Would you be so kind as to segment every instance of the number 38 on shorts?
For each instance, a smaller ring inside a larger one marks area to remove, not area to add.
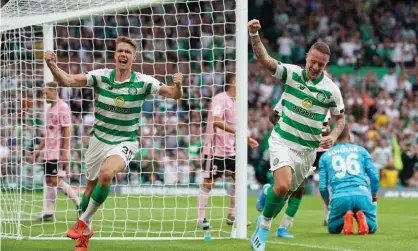
[[[138,142],[129,142],[129,141],[114,145],[107,144],[99,140],[95,137],[91,137],[89,142],[89,146],[87,150],[85,159],[86,163],[86,178],[89,180],[94,180],[99,177],[100,169],[103,163],[106,158],[113,155],[117,155],[121,157],[125,162],[127,168],[130,162],[134,157],[138,150]]]

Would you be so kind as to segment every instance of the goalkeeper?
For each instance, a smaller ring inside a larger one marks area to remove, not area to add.
[[[320,178],[319,189],[322,197],[326,205],[329,206],[328,229],[329,233],[338,234],[342,231],[347,235],[353,234],[353,216],[355,216],[358,226],[358,234],[365,235],[371,233],[375,233],[377,229],[376,210],[376,205],[372,202],[377,202],[377,192],[379,188],[379,177],[377,173],[371,157],[367,150],[362,147],[355,145],[349,143],[350,137],[348,125],[346,126],[337,140],[335,145],[326,152],[321,158],[319,162],[319,170]],[[370,178],[371,188],[371,194],[368,188],[368,184],[366,175]],[[331,186],[332,199],[329,198],[328,186]]]
[[[164,97],[178,99],[182,98],[182,73],[173,74],[174,85],[170,86],[165,85],[152,77],[132,70],[132,64],[136,61],[137,42],[130,38],[121,36],[116,39],[116,49],[114,55],[116,69],[100,69],[91,71],[86,74],[71,75],[58,68],[55,53],[48,51],[44,53],[45,60],[55,79],[61,86],[70,87],[93,87],[95,91],[95,122],[92,130],[88,149],[86,153],[86,172],[87,184],[80,204],[83,213],[75,224],[67,233],[68,238],[78,239],[75,247],[75,251],[82,251],[87,250],[88,241],[94,233],[90,224],[94,214],[104,202],[109,194],[112,181],[116,174],[126,169],[138,150],[137,133],[141,109],[144,101],[150,94],[155,95],[159,94]]]

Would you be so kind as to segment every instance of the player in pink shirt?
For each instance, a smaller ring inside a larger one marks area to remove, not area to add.
[[[80,200],[70,185],[63,180],[63,178],[66,174],[64,167],[68,167],[70,146],[70,140],[71,134],[70,130],[71,120],[71,111],[67,103],[59,99],[57,90],[58,84],[55,82],[49,82],[45,84],[43,91],[47,103],[51,104],[51,106],[47,111],[45,131],[45,136],[34,153],[35,161],[38,161],[41,151],[44,151],[43,157],[45,168],[44,172],[46,185],[44,190],[45,192],[42,216],[40,217],[40,221],[54,221],[54,211],[57,194],[57,186],[76,204],[78,210],[80,204]]]
[[[203,158],[202,168],[203,172],[203,184],[201,184],[198,201],[198,226],[202,228],[202,223],[205,217],[205,210],[211,189],[215,181],[224,176],[231,176],[235,181],[235,154],[236,110],[236,79],[234,74],[226,74],[227,90],[214,96],[208,114],[206,131],[204,135]],[[230,194],[231,198],[229,212],[227,220],[228,225],[232,225],[235,219],[235,184],[233,184]],[[248,137],[248,145],[253,148],[258,147],[258,142],[252,138]]]

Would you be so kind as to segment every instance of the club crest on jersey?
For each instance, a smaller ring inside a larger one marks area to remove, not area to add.
[[[325,101],[326,97],[324,93],[320,92],[318,92],[316,96],[317,100],[322,103]]]
[[[125,101],[123,97],[119,96],[120,97],[116,97],[114,100],[115,105],[119,107],[123,107],[125,103]]]
[[[277,158],[275,158],[273,162],[274,167],[275,166],[279,163],[279,159]]]
[[[128,92],[130,95],[136,95],[137,94],[137,90],[134,86],[130,86],[132,87],[129,87]]]
[[[312,100],[308,98],[305,98],[302,102],[302,107],[306,109],[311,109],[312,107]]]

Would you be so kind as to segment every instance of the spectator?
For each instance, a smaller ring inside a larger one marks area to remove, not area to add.
[[[371,155],[373,159],[376,169],[379,170],[383,169],[389,166],[391,161],[392,154],[392,150],[389,145],[387,141],[388,140],[380,139],[379,141],[379,145],[375,148]]]
[[[396,186],[397,185],[398,177],[398,170],[395,169],[392,162],[389,162],[388,166],[381,170],[380,173],[380,187],[385,188],[392,188]]]
[[[418,187],[418,170],[417,168],[414,172],[413,176],[410,179],[406,180],[408,181],[406,182],[409,187]]]
[[[393,93],[396,91],[398,84],[398,78],[394,68],[392,66],[390,69],[389,67],[389,72],[383,76],[383,77],[380,83],[380,87],[388,92],[392,94]]]
[[[284,63],[290,63],[291,55],[292,51],[292,47],[293,47],[295,42],[294,41],[290,36],[289,32],[287,31],[285,31],[283,36],[278,38],[277,40],[277,44],[279,48],[278,54],[279,56],[279,60]]]

